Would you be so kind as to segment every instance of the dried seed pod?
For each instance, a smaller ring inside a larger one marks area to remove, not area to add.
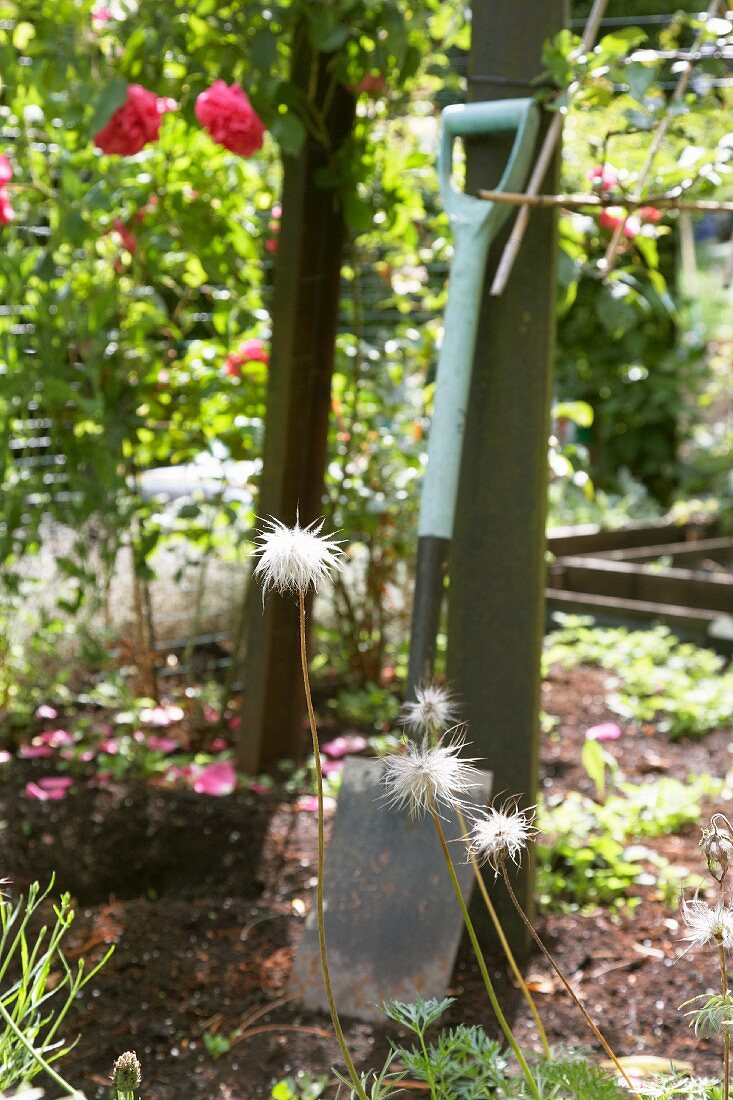
[[[722,883],[730,868],[733,864],[733,830],[726,816],[720,813],[715,813],[711,818],[710,827],[702,830],[701,846],[710,872],[717,882]]]

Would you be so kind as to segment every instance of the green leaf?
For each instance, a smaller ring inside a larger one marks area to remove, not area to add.
[[[115,77],[100,93],[96,101],[93,112],[89,122],[89,131],[91,135],[95,135],[105,126],[113,114],[124,104],[127,94],[127,81],[121,77]]]
[[[280,146],[285,155],[295,157],[299,156],[302,151],[306,136],[305,128],[301,120],[291,112],[277,116],[271,127],[271,133]]]

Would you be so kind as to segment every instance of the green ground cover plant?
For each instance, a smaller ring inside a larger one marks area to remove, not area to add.
[[[679,640],[668,627],[658,625],[646,630],[631,630],[621,627],[598,627],[587,617],[556,615],[559,628],[550,634],[544,656],[545,669],[557,663],[567,668],[579,664],[595,665],[613,673],[614,686],[608,697],[609,706],[623,717],[639,723],[653,723],[673,738],[698,737],[710,730],[733,724],[733,670],[721,656],[712,651]]]

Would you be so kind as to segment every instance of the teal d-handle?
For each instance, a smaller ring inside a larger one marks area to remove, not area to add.
[[[454,236],[454,252],[444,322],[444,334],[437,367],[433,414],[429,436],[427,469],[424,476],[418,527],[418,548],[408,674],[408,693],[413,696],[415,688],[432,675],[445,576],[454,523],[465,423],[487,256],[491,241],[510,213],[509,205],[477,199],[458,190],[452,182],[454,141],[457,137],[487,139],[496,134],[516,133],[513,146],[497,191],[520,191],[525,184],[531,165],[540,118],[539,108],[533,99],[515,99],[448,106],[442,113],[442,130],[438,169],[440,191]]]

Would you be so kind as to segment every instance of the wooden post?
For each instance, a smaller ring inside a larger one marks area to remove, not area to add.
[[[494,773],[494,792],[521,795],[523,806],[535,803],[537,791],[541,650],[544,621],[544,569],[548,439],[551,398],[557,240],[555,211],[533,210],[522,249],[503,297],[491,298],[488,292],[512,222],[500,233],[489,255],[467,423],[450,572],[448,646],[448,674],[463,705],[473,755],[484,757]],[[532,96],[537,88],[530,82],[541,72],[541,44],[561,29],[568,15],[566,0],[532,0],[518,7],[514,0],[474,0],[468,98],[476,100]],[[467,192],[496,185],[512,144],[492,140],[491,144],[467,143]],[[517,949],[526,950],[527,942],[502,888],[494,887],[490,885]],[[531,908],[532,877],[526,866],[515,886],[521,901]],[[557,158],[541,189],[548,194],[557,189]]]
[[[285,156],[281,222],[276,259],[271,359],[268,388],[262,477],[257,516],[272,516],[292,525],[298,513],[302,525],[322,515],[323,484],[345,226],[337,193],[316,184],[316,172],[328,164],[329,150],[309,137],[299,157]],[[304,699],[300,671],[296,605],[272,593],[263,606],[255,585],[250,586],[242,671],[245,688],[237,766],[250,774],[271,767],[281,759],[302,754]],[[340,86],[332,97],[325,121],[332,151],[339,147],[350,133],[354,115],[354,97]],[[318,70],[317,102],[321,102],[329,84],[326,55],[313,56],[307,45],[294,61],[294,79],[306,92],[313,64]]]

